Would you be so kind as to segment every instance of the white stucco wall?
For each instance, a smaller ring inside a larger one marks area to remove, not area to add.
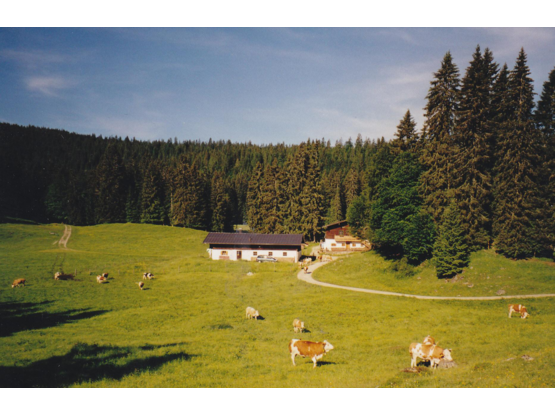
[[[222,252],[226,251],[229,258],[229,260],[237,260],[237,251],[242,251],[242,260],[251,261],[253,256],[263,255],[275,257],[278,261],[285,260],[298,262],[301,252],[296,250],[285,250],[265,249],[259,250],[233,248],[227,249],[213,248],[215,249],[209,249],[209,256],[214,260],[219,260],[222,255]],[[282,254],[286,252],[286,257]]]

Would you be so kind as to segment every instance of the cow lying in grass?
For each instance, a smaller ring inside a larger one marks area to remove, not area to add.
[[[508,306],[509,312],[508,318],[509,317],[510,319],[513,312],[520,314],[521,318],[524,319],[528,317],[529,315],[525,306],[518,304],[511,304]]]
[[[247,307],[246,310],[246,318],[249,319],[253,319],[251,318],[257,319],[260,315],[258,311],[251,307]]]
[[[54,279],[57,280],[72,280],[74,279],[74,275],[72,274],[65,274],[61,272],[57,272],[54,276]]]
[[[334,346],[332,345],[326,340],[322,342],[317,342],[305,341],[297,339],[292,339],[289,345],[289,349],[294,367],[295,365],[295,358],[297,355],[303,357],[310,357],[314,364],[313,368],[316,368],[318,360],[322,358],[325,354],[334,349]]]
[[[12,288],[21,286],[25,286],[26,280],[24,279],[16,279],[12,284]]]
[[[105,283],[107,282],[107,278],[102,275],[98,275],[96,278],[98,283],[100,284]]]

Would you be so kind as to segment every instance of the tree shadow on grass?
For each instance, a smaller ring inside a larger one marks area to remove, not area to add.
[[[43,329],[97,316],[105,313],[108,311],[100,310],[79,309],[60,312],[39,311],[39,307],[51,302],[46,301],[39,303],[13,302],[0,304],[0,337],[7,337],[17,332],[29,330]]]
[[[0,388],[16,388],[39,387],[43,388],[64,387],[88,381],[94,382],[102,379],[119,380],[128,375],[148,370],[155,370],[167,363],[176,360],[190,360],[192,356],[182,352],[168,353],[168,348],[172,345],[154,346],[148,345],[148,349],[153,353],[164,354],[138,358],[134,358],[134,354],[139,353],[144,354],[143,347],[124,347],[91,345],[87,344],[77,344],[65,355],[52,357],[32,363],[27,366],[8,366],[0,367]]]

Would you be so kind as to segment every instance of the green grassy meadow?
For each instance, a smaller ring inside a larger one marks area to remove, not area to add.
[[[315,272],[314,277],[318,280],[334,284],[421,295],[442,296],[495,296],[499,290],[504,290],[506,295],[555,293],[555,262],[551,259],[539,258],[517,261],[505,258],[491,249],[472,253],[469,266],[455,279],[438,279],[434,268],[428,261],[417,267],[409,268],[395,267],[396,261],[386,260],[374,251],[353,254],[346,258],[341,258]]]
[[[132,224],[116,224],[74,228],[66,250],[55,244],[63,233],[63,225],[0,224],[0,360],[0,387],[443,387],[555,387],[555,299],[525,300],[531,319],[507,318],[507,301],[429,301],[364,294],[309,285],[296,279],[298,268],[295,264],[210,261],[202,241],[207,233],[188,229]],[[473,289],[430,280],[423,268],[421,277],[399,278],[394,272],[376,269],[380,258],[370,252],[341,259],[314,272],[316,278],[349,284],[380,289],[386,287],[436,295],[435,290],[450,296],[455,288],[482,294],[478,281]],[[555,292],[555,268],[538,261],[508,262],[505,275],[487,268],[501,261],[485,251],[471,258],[477,281],[486,276],[509,275],[516,289],[537,292]],[[457,367],[451,369],[423,370],[420,374],[401,372],[410,365],[409,343],[419,341],[431,333],[442,346],[452,348]],[[287,345],[292,338],[320,341],[326,339],[335,346],[314,371],[310,360],[298,358],[296,368],[291,363]],[[75,281],[54,281],[53,274],[61,268],[66,272],[78,271]],[[244,319],[247,305],[257,308],[265,319],[257,321]],[[292,320],[300,317],[311,332],[301,334],[293,333]],[[141,292],[136,284],[146,270],[156,275]],[[111,278],[107,284],[97,284],[95,275],[108,271]],[[27,287],[11,289],[11,282],[17,278],[27,278]],[[519,357],[525,354],[535,358],[528,362]]]

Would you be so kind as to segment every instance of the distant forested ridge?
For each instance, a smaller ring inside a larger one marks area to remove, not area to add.
[[[553,253],[555,242],[555,69],[551,71],[536,101],[525,52],[521,49],[512,70],[506,64],[499,68],[490,50],[477,47],[463,75],[448,52],[432,77],[426,100],[424,125],[419,131],[409,109],[402,117],[392,140],[355,138],[344,141],[308,140],[298,145],[259,145],[218,141],[140,141],[128,138],[82,135],[54,129],[0,124],[0,217],[86,225],[120,222],[161,224],[217,231],[232,231],[232,225],[247,222],[254,231],[264,233],[303,233],[308,241],[320,238],[324,224],[347,218],[355,234],[370,239],[383,253],[417,263],[435,254],[438,263],[459,264],[444,272],[454,272],[463,267],[469,252],[491,246],[512,259]],[[454,254],[451,246],[461,247]]]
[[[76,134],[61,130],[0,123],[0,217],[20,218],[43,222],[64,222],[77,225],[126,222],[171,225],[218,231],[230,231],[233,225],[257,220],[256,215],[264,218],[259,226],[252,226],[259,232],[301,232],[311,239],[320,234],[330,208],[330,201],[339,190],[342,202],[336,206],[329,220],[342,219],[349,202],[361,193],[363,172],[379,148],[388,146],[384,139],[374,141],[358,139],[332,145],[329,141],[308,141],[299,145],[259,145],[218,141],[141,141],[127,138]]]

